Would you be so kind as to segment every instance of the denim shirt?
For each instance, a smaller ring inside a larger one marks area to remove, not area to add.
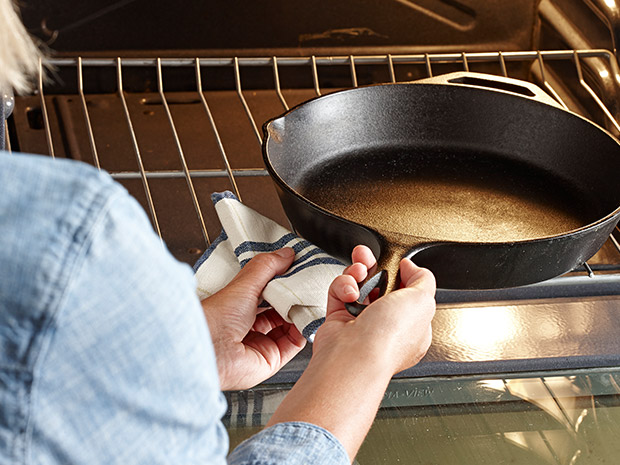
[[[341,444],[326,430],[306,423],[282,423],[266,429],[241,444],[228,456],[228,437],[221,422],[226,406],[219,384],[210,335],[195,292],[195,281],[190,267],[175,260],[154,233],[143,210],[129,194],[108,176],[82,163],[0,152],[0,463],[23,464],[155,464],[159,463],[244,464],[344,464],[350,462]]]

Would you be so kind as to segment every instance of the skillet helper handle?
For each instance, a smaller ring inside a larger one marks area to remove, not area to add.
[[[559,108],[564,110],[564,107],[538,86],[529,82],[501,76],[465,71],[461,71],[432,77],[416,81],[414,83],[421,83],[451,85],[458,85],[474,87],[478,87],[486,89],[512,93],[520,96]]]

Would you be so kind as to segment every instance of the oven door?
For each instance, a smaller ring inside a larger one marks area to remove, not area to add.
[[[616,439],[620,431],[620,369],[595,369],[552,372],[527,372],[519,374],[496,376],[482,375],[395,379],[390,383],[375,421],[354,462],[361,465],[382,463],[391,464],[420,464],[471,465],[508,463],[526,465],[565,465],[601,463],[614,463],[620,451]],[[249,391],[228,393],[229,409],[224,419],[230,435],[232,447],[260,430],[288,390],[285,385],[259,387]]]

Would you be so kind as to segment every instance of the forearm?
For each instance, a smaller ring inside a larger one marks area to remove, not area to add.
[[[393,371],[388,363],[383,363],[381,354],[368,348],[361,350],[348,343],[344,350],[320,354],[312,358],[306,370],[271,418],[268,425],[284,422],[297,421],[310,423],[323,427],[334,435],[343,445],[352,461],[353,460],[373,421]]]

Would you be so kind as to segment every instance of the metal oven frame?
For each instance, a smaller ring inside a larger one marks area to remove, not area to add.
[[[607,50],[551,50],[553,51],[475,52],[399,55],[363,55],[291,57],[167,58],[53,58],[48,63],[57,75],[73,74],[76,84],[48,90],[41,62],[36,94],[26,103],[31,106],[38,101],[48,156],[71,156],[57,151],[59,135],[53,133],[51,120],[57,118],[54,102],[58,95],[72,95],[76,97],[86,131],[90,154],[86,161],[100,169],[105,168],[119,181],[140,179],[142,185],[145,209],[149,212],[154,229],[163,241],[159,210],[152,194],[151,183],[153,179],[184,179],[203,242],[202,246],[187,243],[188,248],[199,251],[210,244],[213,233],[208,231],[204,201],[196,192],[196,181],[202,179],[226,179],[232,191],[243,201],[244,193],[239,187],[238,179],[250,177],[269,177],[261,164],[234,167],[230,160],[231,150],[220,136],[223,124],[213,114],[208,97],[209,73],[213,70],[232,70],[235,95],[247,118],[247,137],[262,145],[261,122],[254,115],[246,95],[257,87],[248,77],[252,68],[272,73],[272,87],[266,91],[276,94],[283,113],[292,106],[285,95],[280,77],[283,69],[294,68],[308,74],[303,91],[311,91],[310,98],[334,90],[321,85],[321,76],[338,69],[339,84],[350,87],[376,82],[377,71],[381,71],[380,82],[396,82],[405,79],[434,76],[439,68],[449,67],[468,70],[483,66],[485,71],[512,77],[510,67],[525,68],[529,79],[537,83],[566,108],[590,118],[616,135],[620,134],[615,102],[606,95],[606,86],[588,76],[594,71],[615,85],[620,77],[615,56]],[[439,290],[438,302],[459,302],[612,295],[620,294],[620,231],[617,227],[605,247],[606,254],[615,256],[610,263],[584,263],[584,269],[546,282],[521,288],[486,291],[455,291]],[[127,98],[136,92],[126,90],[124,74],[128,68],[156,70],[156,83],[151,83],[153,94],[158,96],[157,104],[166,116],[169,132],[166,137],[173,139],[179,162],[178,168],[164,170],[147,168]],[[92,70],[103,69],[114,72],[116,89],[114,97],[121,104],[122,114],[117,116],[125,120],[136,165],[136,170],[115,170],[101,164],[96,134],[103,129],[92,124],[85,68]],[[170,96],[176,89],[170,90],[164,77],[166,70],[194,69],[194,82],[184,83],[185,89],[191,88],[211,126],[204,131],[211,131],[217,143],[218,153],[205,154],[204,157],[221,157],[221,168],[194,168],[185,155],[185,147],[179,135],[179,123],[171,111]],[[577,90],[589,100],[590,112],[583,106],[575,108],[572,97],[553,79],[554,67],[558,65],[570,70]],[[19,137],[19,123],[14,123],[11,135],[7,126],[7,149],[11,151],[11,138]]]

